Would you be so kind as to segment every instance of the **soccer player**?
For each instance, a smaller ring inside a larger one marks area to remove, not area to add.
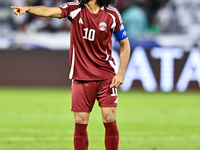
[[[72,111],[74,112],[75,120],[74,145],[75,150],[88,150],[88,142],[87,127],[89,119],[89,115],[92,110],[96,98],[101,108],[102,116],[105,129],[105,144],[106,150],[118,150],[119,140],[119,134],[116,122],[116,109],[118,100],[117,91],[118,86],[123,83],[125,71],[129,60],[130,50],[130,45],[120,14],[117,9],[111,6],[114,2],[114,0],[77,0],[74,2],[69,2],[64,4],[59,7],[31,6],[10,6],[14,8],[14,12],[18,17],[27,12],[27,13],[42,17],[67,18],[71,21],[71,34],[70,57],[70,69],[69,78],[72,79]],[[115,74],[115,63],[111,54],[112,50],[112,42],[111,37],[113,33],[121,45],[120,62],[120,66],[117,74]]]

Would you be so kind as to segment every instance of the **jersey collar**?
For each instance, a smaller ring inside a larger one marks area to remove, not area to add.
[[[104,10],[104,6],[103,6],[99,9]]]

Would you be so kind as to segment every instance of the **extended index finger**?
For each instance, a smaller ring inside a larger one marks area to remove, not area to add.
[[[116,80],[115,77],[112,79],[111,85],[110,83],[110,88],[113,88],[115,85]]]
[[[19,7],[17,6],[11,6],[11,8],[15,8],[14,9]]]

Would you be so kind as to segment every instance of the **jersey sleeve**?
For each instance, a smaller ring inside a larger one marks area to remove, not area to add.
[[[110,11],[111,10],[115,13],[113,13],[115,20],[115,27],[113,28],[113,32],[118,41],[119,41],[123,40],[127,38],[127,34],[123,24],[123,21],[121,16],[117,9],[113,7],[110,7]]]
[[[78,1],[74,2],[68,2],[61,5],[60,5],[59,9],[60,8],[62,12],[61,18],[68,18],[70,20],[74,19],[73,18],[73,12],[78,9],[82,9],[80,7],[80,5]]]

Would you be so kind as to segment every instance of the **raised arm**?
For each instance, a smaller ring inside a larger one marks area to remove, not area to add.
[[[14,14],[15,14],[19,17],[23,14],[27,12],[27,13],[32,14],[36,16],[45,17],[60,18],[61,18],[62,13],[61,9],[57,7],[53,7],[39,6],[12,6],[10,7],[14,9]]]
[[[115,77],[114,77],[110,86],[111,88],[116,87],[117,89],[119,85],[123,84],[124,80],[124,75],[129,61],[130,53],[130,44],[128,38],[125,39],[121,41],[119,41],[120,46],[121,44],[120,60],[120,66],[118,72]]]

